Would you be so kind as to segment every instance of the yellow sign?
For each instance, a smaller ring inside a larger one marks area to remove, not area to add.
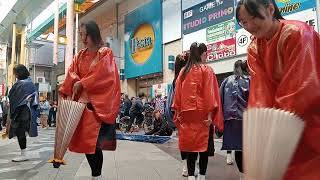
[[[141,24],[136,30],[133,36],[130,41],[130,45],[132,58],[137,64],[143,64],[149,59],[152,54],[154,46],[155,38],[154,30],[153,29],[152,25],[148,24]]]
[[[287,3],[291,0],[276,0],[279,2],[283,3]]]

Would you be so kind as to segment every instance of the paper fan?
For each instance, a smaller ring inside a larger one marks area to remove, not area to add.
[[[55,139],[54,158],[48,161],[49,163],[53,163],[55,168],[58,168],[61,164],[65,164],[63,158],[66,152],[73,135],[75,131],[80,120],[86,105],[82,103],[77,102],[68,100],[61,100],[58,106],[57,117],[57,123],[56,128]]]
[[[285,172],[296,149],[298,143],[303,132],[304,126],[304,121],[292,113],[276,109],[258,108],[252,108],[244,112],[243,127],[243,148],[244,164],[245,180],[281,180]]]

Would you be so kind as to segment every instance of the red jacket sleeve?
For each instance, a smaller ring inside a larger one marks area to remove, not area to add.
[[[219,132],[223,132],[224,130],[224,121],[222,109],[222,106],[220,94],[218,83],[216,76],[213,71],[213,77],[212,81],[213,83],[212,88],[213,86],[213,103],[215,108],[212,115],[212,116],[213,121],[214,127],[215,125]]]

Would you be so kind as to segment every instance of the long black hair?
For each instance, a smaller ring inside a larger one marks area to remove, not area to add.
[[[87,36],[91,36],[90,37],[95,44],[99,47],[101,47],[103,44],[103,39],[102,41],[100,30],[98,26],[95,21],[89,21],[87,22],[81,23],[80,27],[84,27],[86,30]]]
[[[251,16],[256,17],[261,19],[265,19],[264,18],[259,11],[259,10],[262,5],[265,9],[266,8],[272,3],[275,9],[274,15],[274,19],[278,20],[283,19],[284,19],[282,16],[280,11],[275,2],[275,0],[240,0],[238,3],[236,10],[236,18],[238,23],[240,22],[239,17],[240,6],[244,6],[247,11]]]
[[[234,64],[234,74],[236,77],[237,78],[243,77],[244,75],[243,68],[243,64],[242,60],[237,60]]]
[[[190,54],[189,59],[187,63],[183,72],[183,76],[185,77],[189,72],[193,66],[201,63],[201,57],[200,57],[201,55],[199,51],[199,44],[195,42],[191,44],[190,49]]]
[[[13,72],[16,76],[18,80],[22,80],[27,79],[30,75],[29,71],[27,69],[24,65],[20,64],[16,65],[13,69]]]

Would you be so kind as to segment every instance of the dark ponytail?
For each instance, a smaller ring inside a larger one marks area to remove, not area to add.
[[[274,15],[274,19],[279,20],[284,19],[282,16],[280,11],[275,2],[275,0],[240,0],[238,3],[236,10],[236,18],[238,23],[240,22],[239,17],[239,11],[241,6],[244,6],[245,8],[251,16],[256,17],[261,19],[265,19],[264,18],[260,13],[259,10],[262,5],[265,9],[266,8],[272,3],[275,9]]]
[[[200,63],[201,61],[198,45],[199,44],[195,42],[191,44],[190,49],[190,54],[189,59],[185,67],[183,74],[184,77],[188,74],[191,68],[195,65]]]

